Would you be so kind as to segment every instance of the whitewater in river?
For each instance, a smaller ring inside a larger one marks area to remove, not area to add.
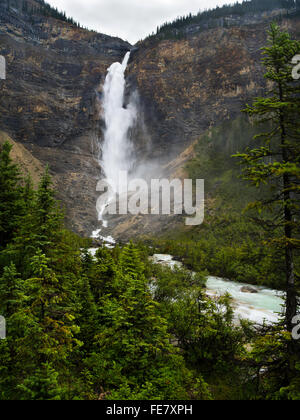
[[[257,293],[245,293],[240,290],[244,287],[254,287],[244,283],[239,283],[209,276],[207,280],[207,295],[212,296],[221,296],[228,293],[232,296],[236,318],[247,319],[256,323],[262,324],[264,320],[268,323],[278,322],[280,314],[283,312],[284,294],[285,293],[263,287],[255,286]],[[168,266],[173,269],[176,267],[182,267],[182,263],[174,260],[174,259],[171,255],[163,254],[155,254],[151,259],[156,263]]]

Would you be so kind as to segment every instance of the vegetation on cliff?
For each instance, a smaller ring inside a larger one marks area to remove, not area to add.
[[[223,26],[225,27],[232,24],[231,19],[244,17],[248,15],[260,14],[266,12],[271,12],[275,10],[285,10],[284,14],[288,16],[299,14],[300,8],[300,4],[299,0],[245,0],[242,2],[237,2],[233,4],[228,4],[208,10],[202,11],[195,15],[190,14],[186,16],[178,17],[173,22],[168,22],[157,28],[156,35],[152,34],[151,37],[155,36],[155,37],[164,39],[173,38],[182,38],[187,32],[187,28],[191,25],[196,25],[203,26],[203,29],[212,28],[218,26]]]
[[[78,27],[81,27],[80,23],[74,21],[74,18],[68,17],[64,11],[59,11],[58,8],[52,6],[44,0],[3,0],[2,6],[9,10],[12,8],[19,9],[24,13],[29,16],[35,16],[37,15],[54,18]]]

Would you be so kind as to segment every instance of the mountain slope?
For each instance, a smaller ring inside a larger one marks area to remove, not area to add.
[[[174,152],[178,153],[198,138],[199,135],[208,129],[230,119],[237,117],[245,104],[255,97],[263,93],[265,82],[261,65],[261,49],[266,43],[267,33],[271,20],[278,18],[282,27],[298,38],[300,31],[300,17],[291,18],[281,17],[282,11],[278,10],[259,18],[247,16],[242,19],[231,19],[231,26],[227,27],[216,25],[214,28],[189,32],[193,25],[187,27],[184,39],[174,37],[170,39],[161,39],[160,35],[146,40],[139,44],[129,70],[131,84],[136,87],[140,93],[146,124],[150,131],[153,141],[153,145],[161,155],[161,149],[167,153]]]
[[[122,40],[82,29],[63,20],[46,16],[37,9],[41,2],[29,1],[24,2],[15,0],[8,9],[6,0],[0,2],[0,55],[5,56],[7,63],[7,80],[0,82],[0,129],[8,133],[14,141],[21,142],[44,166],[49,163],[52,175],[57,179],[59,196],[66,208],[70,228],[78,232],[85,233],[93,229],[93,223],[97,218],[95,206],[96,196],[96,183],[101,171],[97,159],[97,139],[101,134],[102,123],[100,113],[101,86],[104,80],[107,68],[114,62],[121,60],[125,53],[131,46]]]

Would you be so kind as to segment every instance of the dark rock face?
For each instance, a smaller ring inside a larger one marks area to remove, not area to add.
[[[235,118],[240,114],[242,108],[255,97],[263,93],[265,86],[265,81],[261,64],[261,52],[260,48],[266,45],[267,35],[270,19],[265,20],[261,18],[257,23],[253,24],[251,19],[245,19],[240,25],[229,27],[218,27],[198,32],[193,29],[192,33],[183,40],[147,40],[138,44],[138,49],[134,52],[129,70],[129,79],[132,85],[136,85],[139,91],[144,109],[145,121],[152,137],[154,150],[157,154],[174,152],[176,154],[192,143],[196,139],[206,130],[213,126],[218,125],[225,120]],[[282,20],[282,27],[298,37],[300,22],[299,18]]]
[[[0,3],[0,54],[6,58],[7,66],[7,79],[0,84],[0,129],[7,133],[15,140],[22,143],[30,152],[44,164],[49,164],[59,190],[59,197],[66,206],[68,225],[77,232],[86,233],[91,231],[97,218],[95,206],[96,200],[96,183],[101,171],[96,158],[98,154],[98,140],[101,136],[102,121],[100,113],[101,109],[101,88],[108,68],[113,62],[121,60],[131,45],[119,39],[81,29],[61,21],[41,16],[32,16],[25,14],[18,8],[7,10],[5,3]]]
[[[26,16],[20,13],[0,8],[0,53],[6,57],[7,63],[7,80],[1,93],[0,112],[0,124],[4,130],[15,134],[17,140],[24,142],[32,142],[40,146],[60,146],[77,136],[82,135],[95,127],[95,106],[97,91],[105,76],[107,68],[111,63],[120,59],[132,46],[118,39],[83,30],[56,20],[42,17],[30,17],[35,22],[29,26]]]
[[[245,286],[241,288],[241,292],[244,293],[256,294],[259,292],[254,288],[249,286]]]

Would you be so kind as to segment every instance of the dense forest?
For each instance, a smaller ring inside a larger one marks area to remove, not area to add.
[[[208,137],[216,146],[215,154],[206,149],[204,173],[210,180],[209,191],[212,195],[218,189],[222,210],[209,215],[204,234],[200,231],[180,232],[180,240],[166,241],[132,242],[110,249],[100,246],[94,257],[89,251],[92,241],[77,236],[64,228],[64,215],[55,197],[48,168],[35,189],[30,178],[21,176],[21,170],[11,159],[11,145],[6,142],[0,149],[0,314],[6,319],[7,337],[0,341],[0,400],[105,400],[126,399],[141,400],[218,400],[300,400],[300,360],[299,342],[292,335],[293,318],[299,309],[299,251],[300,247],[299,218],[299,85],[291,77],[291,59],[300,48],[300,44],[273,24],[264,51],[264,63],[270,91],[243,110],[247,115],[261,124],[256,129],[245,117],[214,130]],[[235,321],[234,304],[230,295],[209,297],[205,290],[207,274],[212,272],[264,284],[267,277],[270,283],[286,291],[285,317],[275,324],[255,325],[248,321]],[[163,248],[182,258],[194,272],[184,268],[173,269],[154,264],[149,257]],[[199,141],[196,158],[188,165],[193,177],[201,175],[203,142]],[[250,137],[255,136],[246,149],[242,141],[239,154],[232,146],[245,130]],[[239,201],[235,198],[240,194],[240,181],[253,185]],[[249,201],[249,219],[237,213]],[[241,163],[241,169],[232,169],[234,160]],[[228,139],[225,149],[220,143],[225,134]],[[224,202],[234,203],[228,210],[224,206]]]
[[[8,10],[12,8],[18,9],[30,17],[39,16],[50,17],[76,26],[80,28],[81,27],[80,23],[76,22],[73,18],[67,16],[66,12],[58,10],[59,9],[52,6],[44,0],[35,0],[35,5],[27,0],[5,0],[6,7]]]
[[[7,338],[0,341],[0,400],[7,400],[92,400],[129,399],[140,400],[163,399],[300,399],[299,371],[290,373],[290,359],[287,350],[290,340],[282,324],[257,327],[246,321],[236,324],[230,296],[209,299],[205,292],[205,273],[198,270],[196,275],[185,269],[172,270],[152,263],[148,257],[156,250],[143,244],[130,244],[112,249],[99,248],[94,258],[88,251],[89,241],[80,238],[63,228],[63,215],[55,199],[48,171],[44,174],[37,190],[33,190],[30,179],[21,179],[19,169],[10,159],[11,146],[5,142],[0,153],[0,215],[1,237],[0,260],[0,313],[6,318]],[[261,373],[267,366],[267,373]]]
[[[56,8],[53,7],[48,3],[43,0],[37,0],[41,7],[33,8],[30,10],[28,10],[28,3],[24,0],[23,5],[23,11],[27,13],[38,14],[40,14],[46,17],[51,17],[68,23],[74,25],[78,27],[81,27],[80,23],[74,21],[74,19],[70,17],[67,17],[66,12],[62,11],[60,11]]]
[[[226,26],[230,24],[225,18],[229,18],[242,17],[248,15],[258,14],[264,12],[269,12],[278,9],[285,9],[285,15],[298,14],[300,11],[300,0],[244,0],[243,2],[225,5],[211,10],[200,11],[197,15],[190,14],[186,16],[179,17],[172,22],[168,22],[157,28],[156,34],[152,34],[150,38],[154,36],[160,38],[180,38],[186,34],[186,30],[189,25],[196,25],[203,26],[203,29],[219,26]]]

